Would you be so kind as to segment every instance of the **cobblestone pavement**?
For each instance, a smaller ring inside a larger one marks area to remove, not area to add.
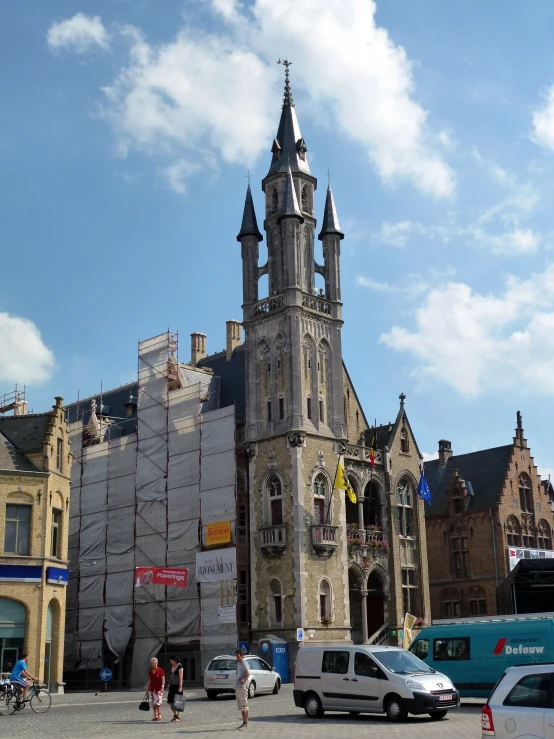
[[[234,731],[240,722],[234,697],[220,697],[215,701],[208,701],[200,690],[185,692],[186,708],[180,724],[170,724],[171,712],[166,705],[163,710],[164,721],[156,724],[151,723],[152,713],[139,712],[138,707],[142,693],[68,694],[54,697],[50,712],[41,715],[33,714],[27,706],[19,715],[0,716],[0,737],[35,739],[100,739],[100,737],[135,738],[176,735],[180,737],[189,736],[199,739],[211,737],[222,732],[227,732],[229,736],[240,736]],[[250,702],[251,723],[247,731],[240,733],[256,739],[303,739],[327,737],[334,739],[351,739],[353,734],[378,739],[480,739],[480,705],[463,705],[459,710],[449,713],[446,719],[436,722],[426,716],[410,717],[404,724],[392,724],[382,716],[338,714],[326,714],[322,720],[309,720],[302,710],[294,706],[291,685],[285,685],[278,696],[259,696]]]

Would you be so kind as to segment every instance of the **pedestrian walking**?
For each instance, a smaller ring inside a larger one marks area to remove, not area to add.
[[[150,693],[154,715],[152,721],[161,721],[161,709],[163,701],[163,695],[165,683],[165,674],[163,669],[158,666],[158,660],[155,658],[151,658],[151,667],[148,674],[148,682],[145,689]]]
[[[176,656],[170,656],[169,660],[171,665],[171,673],[167,701],[173,711],[173,717],[171,722],[181,722],[180,716],[181,710],[176,710],[174,706],[174,699],[176,695],[183,696],[183,667]]]
[[[249,709],[248,708],[248,688],[249,670],[247,664],[244,660],[244,650],[237,648],[236,653],[237,664],[236,667],[236,675],[235,692],[238,708],[242,715],[242,724],[236,729],[248,728]]]

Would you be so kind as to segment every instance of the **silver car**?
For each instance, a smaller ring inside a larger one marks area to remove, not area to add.
[[[234,693],[235,689],[236,669],[236,657],[232,655],[223,655],[212,659],[204,672],[204,686],[208,699],[213,700],[221,693]],[[265,693],[278,694],[281,684],[281,676],[262,659],[254,655],[245,655],[245,661],[249,669],[248,692],[249,698],[253,698],[256,694]]]
[[[508,668],[495,687],[487,703],[482,711],[482,737],[495,737],[499,739],[554,739],[554,663],[534,663]]]

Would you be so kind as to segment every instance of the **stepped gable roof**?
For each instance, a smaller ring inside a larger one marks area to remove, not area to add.
[[[453,471],[458,469],[460,477],[467,483],[469,481],[474,494],[469,503],[468,510],[488,509],[495,506],[504,482],[513,451],[513,444],[493,448],[460,455],[454,455],[447,459],[446,464],[441,467],[438,459],[426,462],[424,468],[425,476],[431,492],[431,506],[425,506],[426,517],[447,514],[447,501],[446,490]]]
[[[14,471],[39,472],[38,468],[28,460],[26,456],[20,450],[16,449],[12,443],[0,432],[0,473],[3,471]]]

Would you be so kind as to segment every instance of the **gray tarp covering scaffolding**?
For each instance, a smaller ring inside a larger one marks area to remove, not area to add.
[[[80,420],[69,427],[73,455],[69,539],[70,581],[68,591],[66,668],[73,669],[100,668],[103,664],[103,641],[114,655],[121,658],[134,638],[130,685],[143,686],[150,659],[165,645],[200,644],[203,667],[214,654],[233,649],[237,642],[237,624],[218,624],[218,606],[234,604],[236,583],[201,583],[198,589],[195,577],[195,559],[204,525],[230,519],[232,533],[235,529],[235,419],[234,406],[202,413],[209,382],[200,372],[179,370],[177,389],[170,389],[173,352],[177,349],[170,332],[140,343],[136,433],[122,437],[116,425],[105,419],[98,438],[91,441]],[[134,590],[134,569],[138,566],[189,568],[188,586],[185,590],[148,584]]]

